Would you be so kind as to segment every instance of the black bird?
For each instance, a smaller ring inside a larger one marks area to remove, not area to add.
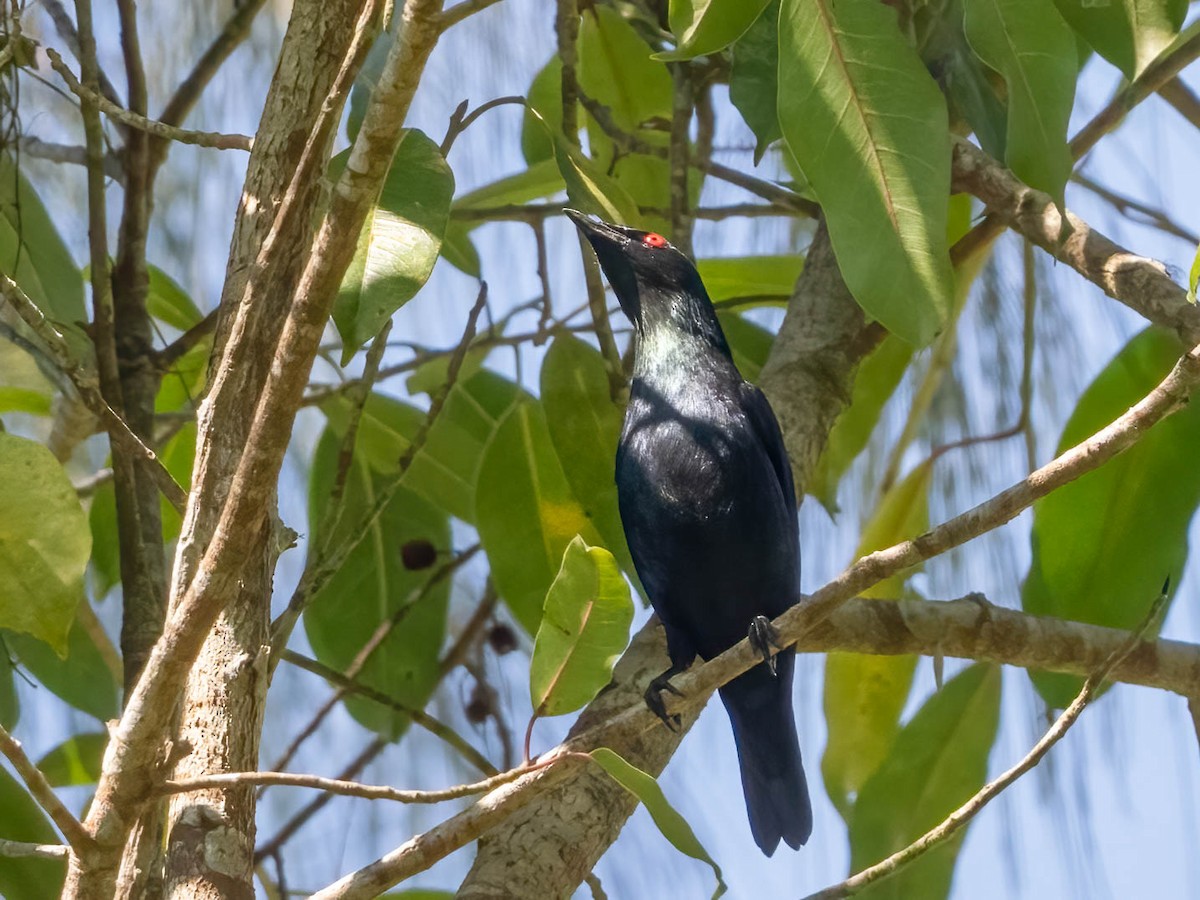
[[[764,395],[740,375],[702,280],[691,261],[659,234],[606,223],[569,209],[565,211],[591,243],[622,308],[636,329],[632,388],[616,458],[616,481],[622,522],[636,570],[664,627],[672,665],[646,691],[647,702],[671,728],[677,725],[666,716],[661,690],[671,690],[670,677],[688,667],[697,655],[709,660],[748,635],[765,660],[719,690],[734,731],[751,831],[758,846],[770,857],[781,839],[794,849],[806,842],[811,832],[812,816],[792,707],[793,649],[769,655],[774,634],[769,622],[800,600],[800,550],[793,479],[778,423]]]

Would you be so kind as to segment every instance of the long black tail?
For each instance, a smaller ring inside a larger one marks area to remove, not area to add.
[[[806,842],[812,831],[812,812],[795,725],[792,698],[794,651],[789,649],[776,655],[777,675],[773,676],[765,664],[759,664],[720,689],[720,694],[731,720],[740,763],[742,781],[751,830],[756,843],[767,856],[772,855],[781,839],[795,850]]]

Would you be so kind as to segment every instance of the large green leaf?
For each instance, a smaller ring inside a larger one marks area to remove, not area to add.
[[[717,884],[713,896],[715,900],[727,891],[720,868],[699,842],[689,824],[669,803],[657,782],[652,776],[631,764],[614,751],[606,747],[600,747],[590,753],[592,757],[611,777],[632,794],[644,805],[661,832],[678,851],[707,864],[712,868]]]
[[[521,204],[557,193],[564,188],[563,178],[555,161],[552,156],[531,164],[526,170],[499,179],[456,198],[453,209],[479,209],[514,204]],[[546,126],[534,118],[535,125],[549,142]]]
[[[973,795],[985,782],[988,757],[997,732],[1001,690],[1000,670],[995,666],[974,665],[960,673],[930,698],[898,734],[886,759],[861,789],[850,820],[851,871],[858,871],[907,846]],[[911,898],[937,900],[948,895],[962,832],[959,837],[937,847],[889,878],[875,883],[856,896],[870,900],[907,900]]]
[[[113,718],[119,713],[120,685],[86,630],[77,623],[68,634],[66,659],[62,658],[43,642],[28,635],[11,632],[0,633],[16,661],[45,688],[70,705],[103,721]]]
[[[1075,31],[1101,56],[1119,68],[1129,79],[1138,76],[1174,38],[1183,23],[1188,7],[1187,0],[1117,0],[1101,3],[1090,0],[1055,0],[1058,10]]]
[[[540,120],[527,109],[524,114],[521,138],[522,153],[530,166],[538,162],[552,159],[554,155],[553,140],[547,132],[547,128],[556,133],[562,131],[562,93],[561,89],[562,65],[560,58],[556,53],[535,76],[526,95],[527,106],[538,113]]]
[[[375,335],[392,315],[414,296],[429,277],[440,252],[454,190],[454,177],[437,144],[419,130],[411,129],[403,134],[376,206],[364,224],[354,258],[345,275],[332,314],[343,341],[343,366],[365,342]]]
[[[885,405],[898,386],[912,358],[912,346],[889,334],[860,366],[854,381],[850,404],[836,421],[807,489],[833,515],[838,512],[837,493],[842,477],[865,447]]]
[[[103,755],[108,741],[108,734],[104,732],[87,732],[73,735],[46,753],[37,763],[37,767],[46,777],[49,783],[54,787],[94,784],[98,781],[101,772]]]
[[[14,165],[9,153],[0,153],[0,271],[12,278],[52,321],[68,326],[86,319],[81,274],[36,192]]]
[[[447,397],[441,413],[405,476],[404,485],[433,504],[465,522],[474,522],[476,480],[484,449],[501,420],[512,406],[530,396],[512,382],[485,369],[458,381]],[[356,444],[356,457],[381,474],[394,475],[398,470],[400,458],[420,429],[427,415],[412,406],[379,394],[373,394],[367,400],[360,423]],[[345,398],[335,397],[321,404],[330,424],[339,435],[344,434],[350,408]]]
[[[149,290],[146,301],[147,312],[156,319],[180,331],[185,331],[198,323],[203,317],[194,302],[184,289],[172,278],[156,266],[150,265],[148,269]]]
[[[741,257],[721,257],[702,259],[697,262],[697,268],[713,303],[718,304],[736,300],[785,300],[790,297],[803,267],[804,259],[800,254]]]
[[[823,206],[834,250],[849,288],[864,311],[914,346],[926,345],[942,325],[950,305],[952,279],[945,236],[950,176],[950,143],[945,100],[912,47],[898,29],[894,10],[876,0],[784,0],[780,20],[779,80],[790,87],[778,94],[779,119],[786,142]]]
[[[669,120],[672,112],[673,83],[666,64],[651,58],[652,49],[614,8],[593,4],[582,17],[578,43],[579,64],[578,73],[580,85],[590,98],[607,107],[617,126],[632,133],[651,120]]]
[[[56,387],[39,367],[33,356],[23,348],[12,342],[0,338],[0,412],[20,412],[46,416],[50,414],[53,396],[56,392]]]
[[[671,0],[669,8],[669,23],[678,43],[674,52],[658,55],[659,59],[689,59],[721,50],[742,36],[763,12],[770,0]]]
[[[824,684],[824,708],[828,730],[827,742],[821,765],[827,792],[836,809],[848,820],[855,795],[885,757],[899,729],[900,716],[907,701],[917,660],[915,656],[886,656],[836,652],[827,655]],[[857,557],[919,535],[928,528],[928,491],[933,463],[926,461],[887,492],[863,530]],[[905,575],[896,575],[862,593],[866,597],[896,600],[903,596]]]
[[[600,547],[589,547],[578,535],[567,545],[560,570],[548,590],[530,664],[530,694],[535,715],[556,716],[575,711],[591,701],[610,679],[613,665],[627,644],[633,616],[633,606],[628,586],[612,554]]]
[[[381,624],[404,608],[403,617],[362,668],[357,680],[412,708],[424,708],[438,681],[438,660],[445,633],[449,579],[421,593],[430,572],[408,570],[403,563],[400,549],[411,540],[426,540],[442,553],[450,549],[450,530],[447,515],[402,486],[338,571],[314,597],[304,616],[306,634],[318,659],[341,672],[346,668]],[[338,464],[340,437],[333,428],[327,428],[318,442],[311,469],[310,514],[313,547],[334,546],[359,530],[359,525],[381,491],[395,477],[377,473],[360,458],[350,465],[339,524],[331,534],[326,506]],[[409,717],[371,701],[351,696],[346,699],[347,710],[364,726],[392,739],[400,736],[409,725]]]
[[[623,408],[612,400],[606,366],[599,351],[572,335],[564,333],[556,337],[545,358],[541,372],[541,398],[551,439],[572,493],[583,509],[586,516],[625,571],[636,578],[620,518],[614,476],[615,458],[623,417]]]
[[[1002,75],[1007,86],[1008,109],[1005,159],[1011,169],[1028,184],[1050,194],[1060,202],[1074,162],[1067,146],[1067,128],[1073,103],[1079,61],[1073,34],[1049,0],[964,0],[965,30],[969,43],[983,61]]]
[[[1167,575],[1177,586],[1188,554],[1188,528],[1200,500],[1200,468],[1196,464],[1196,448],[1200,446],[1200,403],[1194,402],[1150,430],[1137,444],[1100,468],[1058,489],[1034,506],[1031,567],[1022,592],[1023,607],[1028,612],[1129,630],[1141,623]],[[1084,391],[1065,427],[1058,450],[1070,448],[1116,418],[1150,391],[1167,373],[1183,351],[1171,331],[1152,327],[1133,338]],[[1051,707],[1065,707],[1079,690],[1080,679],[1042,672],[1032,677],[1036,687]]]
[[[756,139],[753,163],[757,166],[769,145],[782,137],[777,110],[778,82],[778,29],[780,5],[779,0],[773,0],[766,9],[733,46],[729,86],[730,99],[754,134]]]
[[[6,768],[0,766],[0,834],[4,839],[41,844],[58,844],[60,840],[55,830],[36,802]],[[65,861],[25,858],[3,860],[0,864],[0,895],[9,900],[42,900],[60,896],[66,871]]]
[[[536,634],[541,615],[543,600],[558,571],[565,548],[577,534],[593,546],[603,542],[571,489],[554,448],[542,405],[529,400],[514,407],[503,420],[483,455],[476,492],[476,526],[490,563],[495,585],[519,623],[531,634]]]
[[[67,475],[52,453],[38,442],[0,432],[0,627],[31,634],[51,645],[59,654],[66,655],[67,635],[83,592],[83,579],[91,548],[91,537],[86,516]]]

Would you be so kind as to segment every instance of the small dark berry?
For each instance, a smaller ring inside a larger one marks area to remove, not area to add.
[[[474,725],[479,725],[486,721],[492,713],[493,705],[488,693],[477,684],[464,710],[467,720]]]
[[[488,634],[488,641],[494,652],[498,655],[504,655],[517,649],[518,644],[516,636],[511,627],[502,623],[495,624]]]
[[[433,544],[426,539],[418,538],[406,542],[401,549],[401,556],[404,567],[412,572],[428,568],[436,562],[437,556],[437,551]]]

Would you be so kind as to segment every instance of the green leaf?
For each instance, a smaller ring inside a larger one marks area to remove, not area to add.
[[[824,208],[833,247],[851,292],[865,311],[913,346],[925,346],[942,325],[950,305],[952,279],[945,236],[950,177],[950,144],[945,99],[911,46],[897,28],[895,11],[876,0],[784,0],[780,21],[780,81],[792,87],[779,93],[779,118],[785,140]]]
[[[899,729],[899,720],[910,692],[917,656],[883,656],[836,652],[827,655],[824,684],[824,709],[829,733],[821,765],[827,792],[835,807],[849,822],[854,796],[884,759]],[[928,490],[933,463],[925,461],[884,495],[862,532],[857,558],[920,534],[928,528]],[[865,592],[863,596],[884,599],[901,599],[905,575],[896,575]]]
[[[7,840],[44,844],[56,844],[61,842],[57,833],[41,809],[20,783],[4,767],[0,767],[0,834]],[[4,859],[0,867],[0,895],[9,900],[43,900],[60,896],[66,872],[65,861],[27,858]]]
[[[1190,268],[1188,285],[1189,283],[1188,299],[1194,306],[1197,302],[1197,291],[1200,284],[1200,245],[1198,248]]]
[[[629,763],[611,749],[602,747],[592,751],[590,755],[612,778],[633,795],[644,805],[661,832],[677,850],[692,858],[708,864],[713,870],[717,883],[713,896],[713,900],[723,895],[727,889],[719,866],[707,853],[684,818],[670,805],[660,787],[652,776]]]
[[[730,99],[756,137],[754,164],[758,165],[769,145],[782,137],[777,109],[778,83],[778,32],[780,0],[772,0],[765,10],[732,46],[732,62],[729,85]]]
[[[408,610],[367,662],[356,679],[410,707],[424,708],[438,682],[438,660],[445,633],[450,584],[448,579],[423,592],[430,571],[408,571],[399,552],[407,542],[423,538],[441,552],[450,550],[450,527],[445,514],[402,486],[338,571],[314,597],[304,616],[306,634],[319,661],[343,672],[380,625],[402,609]],[[333,428],[326,428],[320,439],[312,462],[309,499],[313,547],[335,546],[354,532],[382,490],[395,476],[378,474],[359,458],[350,465],[339,523],[332,535],[326,507],[337,468],[340,437]],[[402,735],[409,725],[409,717],[367,699],[347,696],[346,709],[365,727],[393,740]]]
[[[477,209],[516,204],[522,204],[554,194],[564,189],[564,182],[556,161],[552,157],[530,165],[526,170],[505,177],[463,195],[455,200],[453,209]],[[546,127],[543,122],[537,126],[546,134]]]
[[[529,166],[542,161],[554,159],[554,141],[547,132],[547,127],[554,133],[562,132],[562,95],[561,88],[562,66],[560,58],[556,53],[535,76],[526,95],[527,106],[523,119],[521,138],[522,153]],[[537,115],[530,113],[531,109],[536,111]]]
[[[146,302],[148,314],[160,321],[180,331],[186,331],[201,321],[203,316],[186,291],[172,278],[156,266],[148,265],[149,289]]]
[[[108,735],[104,732],[88,732],[74,735],[48,752],[36,764],[53,787],[96,784],[100,776],[104,751],[108,741]]]
[[[92,545],[87,519],[67,475],[52,453],[38,442],[0,432],[0,585],[0,627],[29,633],[51,645],[61,655],[66,655],[67,635],[83,592],[83,578]]]
[[[1074,38],[1068,26],[1048,0],[964,0],[965,31],[972,48],[985,63],[1002,75],[1007,86],[1008,106],[1005,161],[1025,183],[1046,192],[1062,204],[1064,190],[1074,162],[1067,144],[1067,128],[1073,104],[1078,65]]]
[[[633,616],[633,606],[628,586],[612,554],[600,547],[590,547],[577,535],[567,546],[560,569],[547,593],[542,617],[537,631],[530,669],[530,692],[535,715],[558,716],[580,709],[594,698],[610,679],[613,665],[627,644]]]
[[[405,476],[404,485],[441,509],[468,523],[474,523],[476,481],[485,447],[508,410],[530,396],[515,384],[485,369],[459,381],[449,394],[438,419]],[[366,403],[356,442],[356,457],[380,474],[392,475],[398,472],[399,460],[425,420],[425,412],[379,394],[373,394]],[[322,404],[322,409],[337,434],[344,434],[350,407],[344,398],[334,397]]]
[[[804,264],[803,255],[789,255],[710,258],[697,261],[697,268],[713,303],[719,304],[734,300],[755,299],[787,300],[791,295]]]
[[[913,353],[912,346],[889,334],[860,366],[853,385],[850,404],[836,421],[807,489],[833,516],[838,512],[837,493],[841,480],[853,462],[866,446],[886,403],[894,393],[910,363]]]
[[[490,563],[495,585],[519,623],[531,634],[537,633],[544,597],[556,575],[566,546],[578,535],[593,546],[602,542],[582,506],[572,493],[554,448],[542,404],[529,400],[514,407],[504,418],[483,455],[476,491],[476,526]]]
[[[571,490],[586,516],[625,571],[636,581],[636,576],[620,519],[614,476],[616,451],[623,420],[623,408],[612,400],[606,366],[598,350],[567,332],[556,337],[545,357],[541,371],[541,398],[551,439]]]
[[[775,336],[768,330],[735,313],[719,310],[718,317],[731,351],[736,367],[746,380],[757,383],[772,347]]]
[[[607,6],[592,5],[582,17],[578,43],[578,76],[581,88],[590,98],[607,107],[616,125],[624,131],[635,132],[652,120],[670,120],[673,104],[673,83],[667,65],[651,58],[652,49],[617,11]]]
[[[595,214],[608,221],[618,223],[633,223],[639,220],[638,205],[624,187],[614,179],[603,172],[597,164],[569,142],[560,134],[553,134],[546,125],[548,135],[552,134],[555,151],[555,160],[572,204],[584,212]],[[535,111],[529,110],[535,118],[539,118]]]
[[[345,365],[365,342],[379,332],[385,322],[418,292],[429,277],[440,252],[454,190],[454,177],[437,144],[419,130],[409,129],[403,135],[375,209],[364,224],[354,259],[347,270],[334,307],[333,318],[344,343],[341,363]]]
[[[36,192],[26,178],[18,170],[9,154],[0,152],[0,271],[12,278],[51,320],[63,326],[86,320],[81,274]]]
[[[470,227],[464,222],[452,220],[448,223],[441,247],[442,258],[464,273],[477,279],[482,277],[481,261],[470,235]]]
[[[50,414],[56,388],[39,367],[35,359],[28,351],[14,343],[0,338],[0,412],[21,412],[44,416]]]
[[[69,631],[66,658],[62,658],[43,642],[28,635],[11,632],[0,633],[17,662],[48,690],[70,705],[103,721],[116,717],[119,711],[120,685],[86,630],[77,624]]]
[[[685,60],[722,50],[742,36],[763,12],[770,0],[738,0],[734,3],[727,0],[671,0],[669,10],[669,24],[677,42],[677,48],[673,52],[656,54],[654,58],[662,60]]]
[[[988,757],[997,732],[1001,690],[1000,668],[994,666],[973,665],[962,672],[931,697],[897,735],[884,762],[861,788],[849,824],[851,851],[850,871],[856,872],[903,848],[935,825],[977,791],[985,783]],[[935,900],[948,895],[962,832],[960,836],[938,847],[887,879],[876,882],[857,895],[865,900],[916,898]]]
[[[1200,446],[1200,403],[1193,402],[1151,429],[1137,444],[1096,470],[1056,490],[1034,506],[1031,567],[1023,588],[1022,603],[1027,612],[1122,629],[1132,629],[1142,622],[1166,575],[1177,586],[1188,555],[1188,528],[1200,501],[1200,468],[1195,465],[1194,447]],[[1117,418],[1157,385],[1183,353],[1176,337],[1169,330],[1152,327],[1134,337],[1084,391],[1065,427],[1058,452],[1071,447]],[[1036,688],[1051,707],[1065,707],[1082,686],[1080,678],[1040,672],[1032,677]]]
[[[4,635],[0,632],[0,726],[10,731],[14,728],[19,719],[20,711],[19,698],[16,691],[15,680],[16,674],[9,648],[4,639]]]
[[[1075,31],[1101,56],[1120,69],[1129,79],[1138,76],[1172,41],[1179,31],[1187,12],[1188,0],[1116,0],[1100,3],[1095,0],[1055,0],[1058,10]]]

